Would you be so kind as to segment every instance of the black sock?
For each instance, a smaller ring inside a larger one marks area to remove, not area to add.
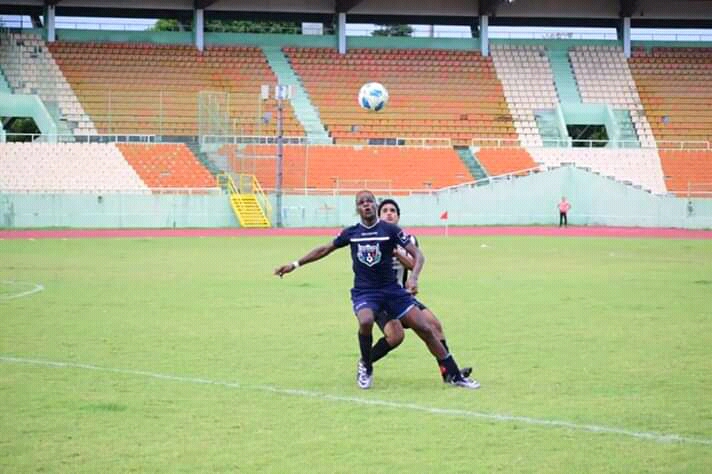
[[[447,377],[453,379],[458,380],[462,377],[458,366],[451,354],[447,354],[449,355],[444,359],[437,362],[445,368]]]
[[[385,337],[381,337],[373,347],[371,350],[371,363],[374,363],[379,360],[385,356],[393,349],[388,342]]]
[[[444,381],[447,379],[447,369],[443,363],[443,362],[439,360],[436,357],[440,371],[442,377]],[[440,341],[448,353],[449,353],[449,349],[448,347],[445,339],[441,339]]]
[[[358,336],[361,355],[361,359],[366,367],[369,374],[372,372],[371,351],[372,339],[372,334],[367,335],[363,335],[359,333]]]

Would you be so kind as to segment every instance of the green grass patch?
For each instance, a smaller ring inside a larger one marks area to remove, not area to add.
[[[420,297],[441,319],[452,351],[461,365],[474,364],[482,389],[470,392],[442,385],[434,359],[410,330],[403,345],[376,365],[374,388],[366,392],[356,388],[357,329],[348,294],[352,279],[347,249],[279,279],[271,275],[274,267],[301,256],[326,238],[199,238],[0,241],[0,373],[0,472],[434,472],[706,472],[712,459],[712,374],[709,359],[712,342],[712,241],[693,240],[504,237],[421,237],[427,261],[420,283]],[[678,441],[664,442],[655,433],[680,436]],[[45,290],[14,298],[40,284]]]

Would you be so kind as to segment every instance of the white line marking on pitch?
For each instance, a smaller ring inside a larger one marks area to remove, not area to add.
[[[295,396],[356,404],[409,410],[433,414],[465,418],[474,418],[497,422],[507,422],[566,429],[604,434],[613,434],[662,443],[685,443],[712,446],[712,439],[691,437],[671,433],[667,434],[632,430],[593,424],[582,424],[559,420],[541,419],[523,416],[505,415],[464,410],[433,407],[415,404],[348,396],[335,395],[309,390],[282,388],[266,385],[246,385],[235,382],[230,382],[193,377],[156,373],[147,371],[105,367],[88,364],[44,360],[5,356],[0,356],[0,361],[6,363],[25,364],[45,367],[81,369],[147,377],[156,379],[195,384],[210,385],[268,392],[284,395]]]
[[[8,285],[13,286],[33,286],[29,290],[18,293],[6,295],[0,295],[0,300],[7,300],[27,296],[44,290],[44,285],[29,282],[15,281],[5,280],[0,282],[0,284]]]

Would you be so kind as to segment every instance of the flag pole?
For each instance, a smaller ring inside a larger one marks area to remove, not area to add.
[[[440,214],[440,219],[445,221],[445,236],[447,237],[449,233],[449,218],[448,211],[446,210]]]

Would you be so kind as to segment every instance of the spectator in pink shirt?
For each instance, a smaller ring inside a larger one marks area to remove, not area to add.
[[[565,196],[562,196],[561,200],[558,205],[560,220],[559,226],[567,227],[567,213],[571,208],[571,204],[567,200]]]

